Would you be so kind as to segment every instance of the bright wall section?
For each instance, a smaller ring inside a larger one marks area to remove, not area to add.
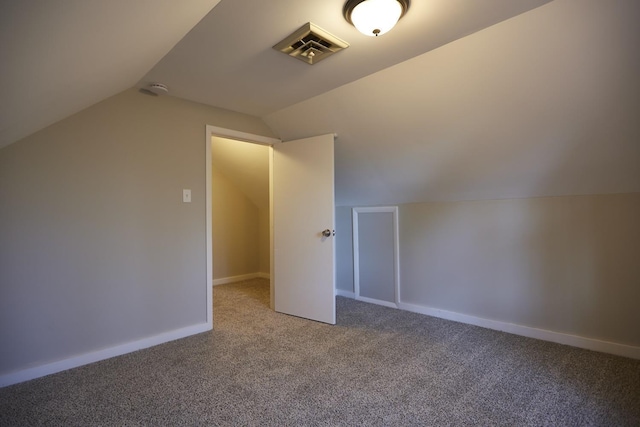
[[[206,171],[205,140],[206,124],[260,135],[273,136],[261,120],[252,117],[170,97],[150,97],[129,89],[0,150],[0,383],[6,385],[202,330],[207,327],[205,175]],[[192,190],[192,203],[182,203],[182,191],[185,187]]]
[[[259,271],[260,261],[259,245],[260,235],[259,209],[237,186],[219,171],[213,163],[212,174],[213,210],[212,214],[213,240],[213,280],[254,274]]]
[[[266,145],[245,142],[216,136],[211,137],[212,186],[212,203],[213,265],[214,284],[222,284],[257,277],[268,277],[270,272],[269,174],[269,158],[270,148]]]

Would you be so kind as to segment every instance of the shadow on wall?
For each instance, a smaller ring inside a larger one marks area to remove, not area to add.
[[[621,195],[577,196],[553,198],[542,204],[538,199],[528,201],[535,206],[529,209],[531,230],[525,241],[528,248],[529,270],[524,273],[533,279],[528,284],[526,296],[537,304],[529,309],[529,319],[536,316],[535,306],[547,315],[548,329],[636,346],[640,344],[640,330],[632,325],[640,325],[640,317],[636,302],[640,300],[640,265],[637,261],[638,245],[640,241],[640,227],[637,220],[640,214],[640,194]]]

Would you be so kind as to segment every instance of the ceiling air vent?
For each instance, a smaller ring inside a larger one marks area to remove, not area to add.
[[[312,65],[335,53],[348,47],[348,43],[309,22],[273,47],[273,48]]]

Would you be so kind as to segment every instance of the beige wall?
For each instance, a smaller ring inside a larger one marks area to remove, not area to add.
[[[261,273],[270,274],[270,253],[271,249],[270,238],[270,223],[269,208],[264,208],[259,210],[259,272]]]
[[[213,271],[214,279],[219,279],[259,272],[260,260],[260,222],[259,209],[247,196],[214,166],[212,170],[212,197],[213,204],[212,221],[213,243]]]
[[[637,306],[640,299],[640,263],[638,259],[640,248],[640,193],[623,194],[410,204],[399,205],[400,247],[400,299],[404,303],[450,311],[470,316],[633,346],[640,346],[640,311]],[[338,272],[353,268],[348,256],[338,258]],[[354,289],[344,273],[338,287],[348,291]],[[337,215],[345,222],[347,215]],[[341,239],[350,238],[339,233]]]
[[[211,138],[213,178],[213,184],[219,188],[213,190],[214,279],[224,279],[241,275],[270,272],[269,208],[269,159],[270,147],[216,136]]]
[[[61,360],[206,322],[205,288],[206,284],[205,175],[205,128],[206,124],[273,137],[264,123],[255,118],[170,97],[149,97],[129,89],[0,150],[0,368],[0,375]],[[191,188],[193,203],[182,204],[182,188]]]

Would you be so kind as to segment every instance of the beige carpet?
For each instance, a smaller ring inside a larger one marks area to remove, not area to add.
[[[268,307],[269,290],[266,281],[256,280],[215,287],[213,331],[0,390],[0,426],[39,425],[124,425],[317,426],[506,425],[563,425],[640,426],[640,361],[592,352],[345,299],[337,298],[338,325],[332,326],[271,312]]]

